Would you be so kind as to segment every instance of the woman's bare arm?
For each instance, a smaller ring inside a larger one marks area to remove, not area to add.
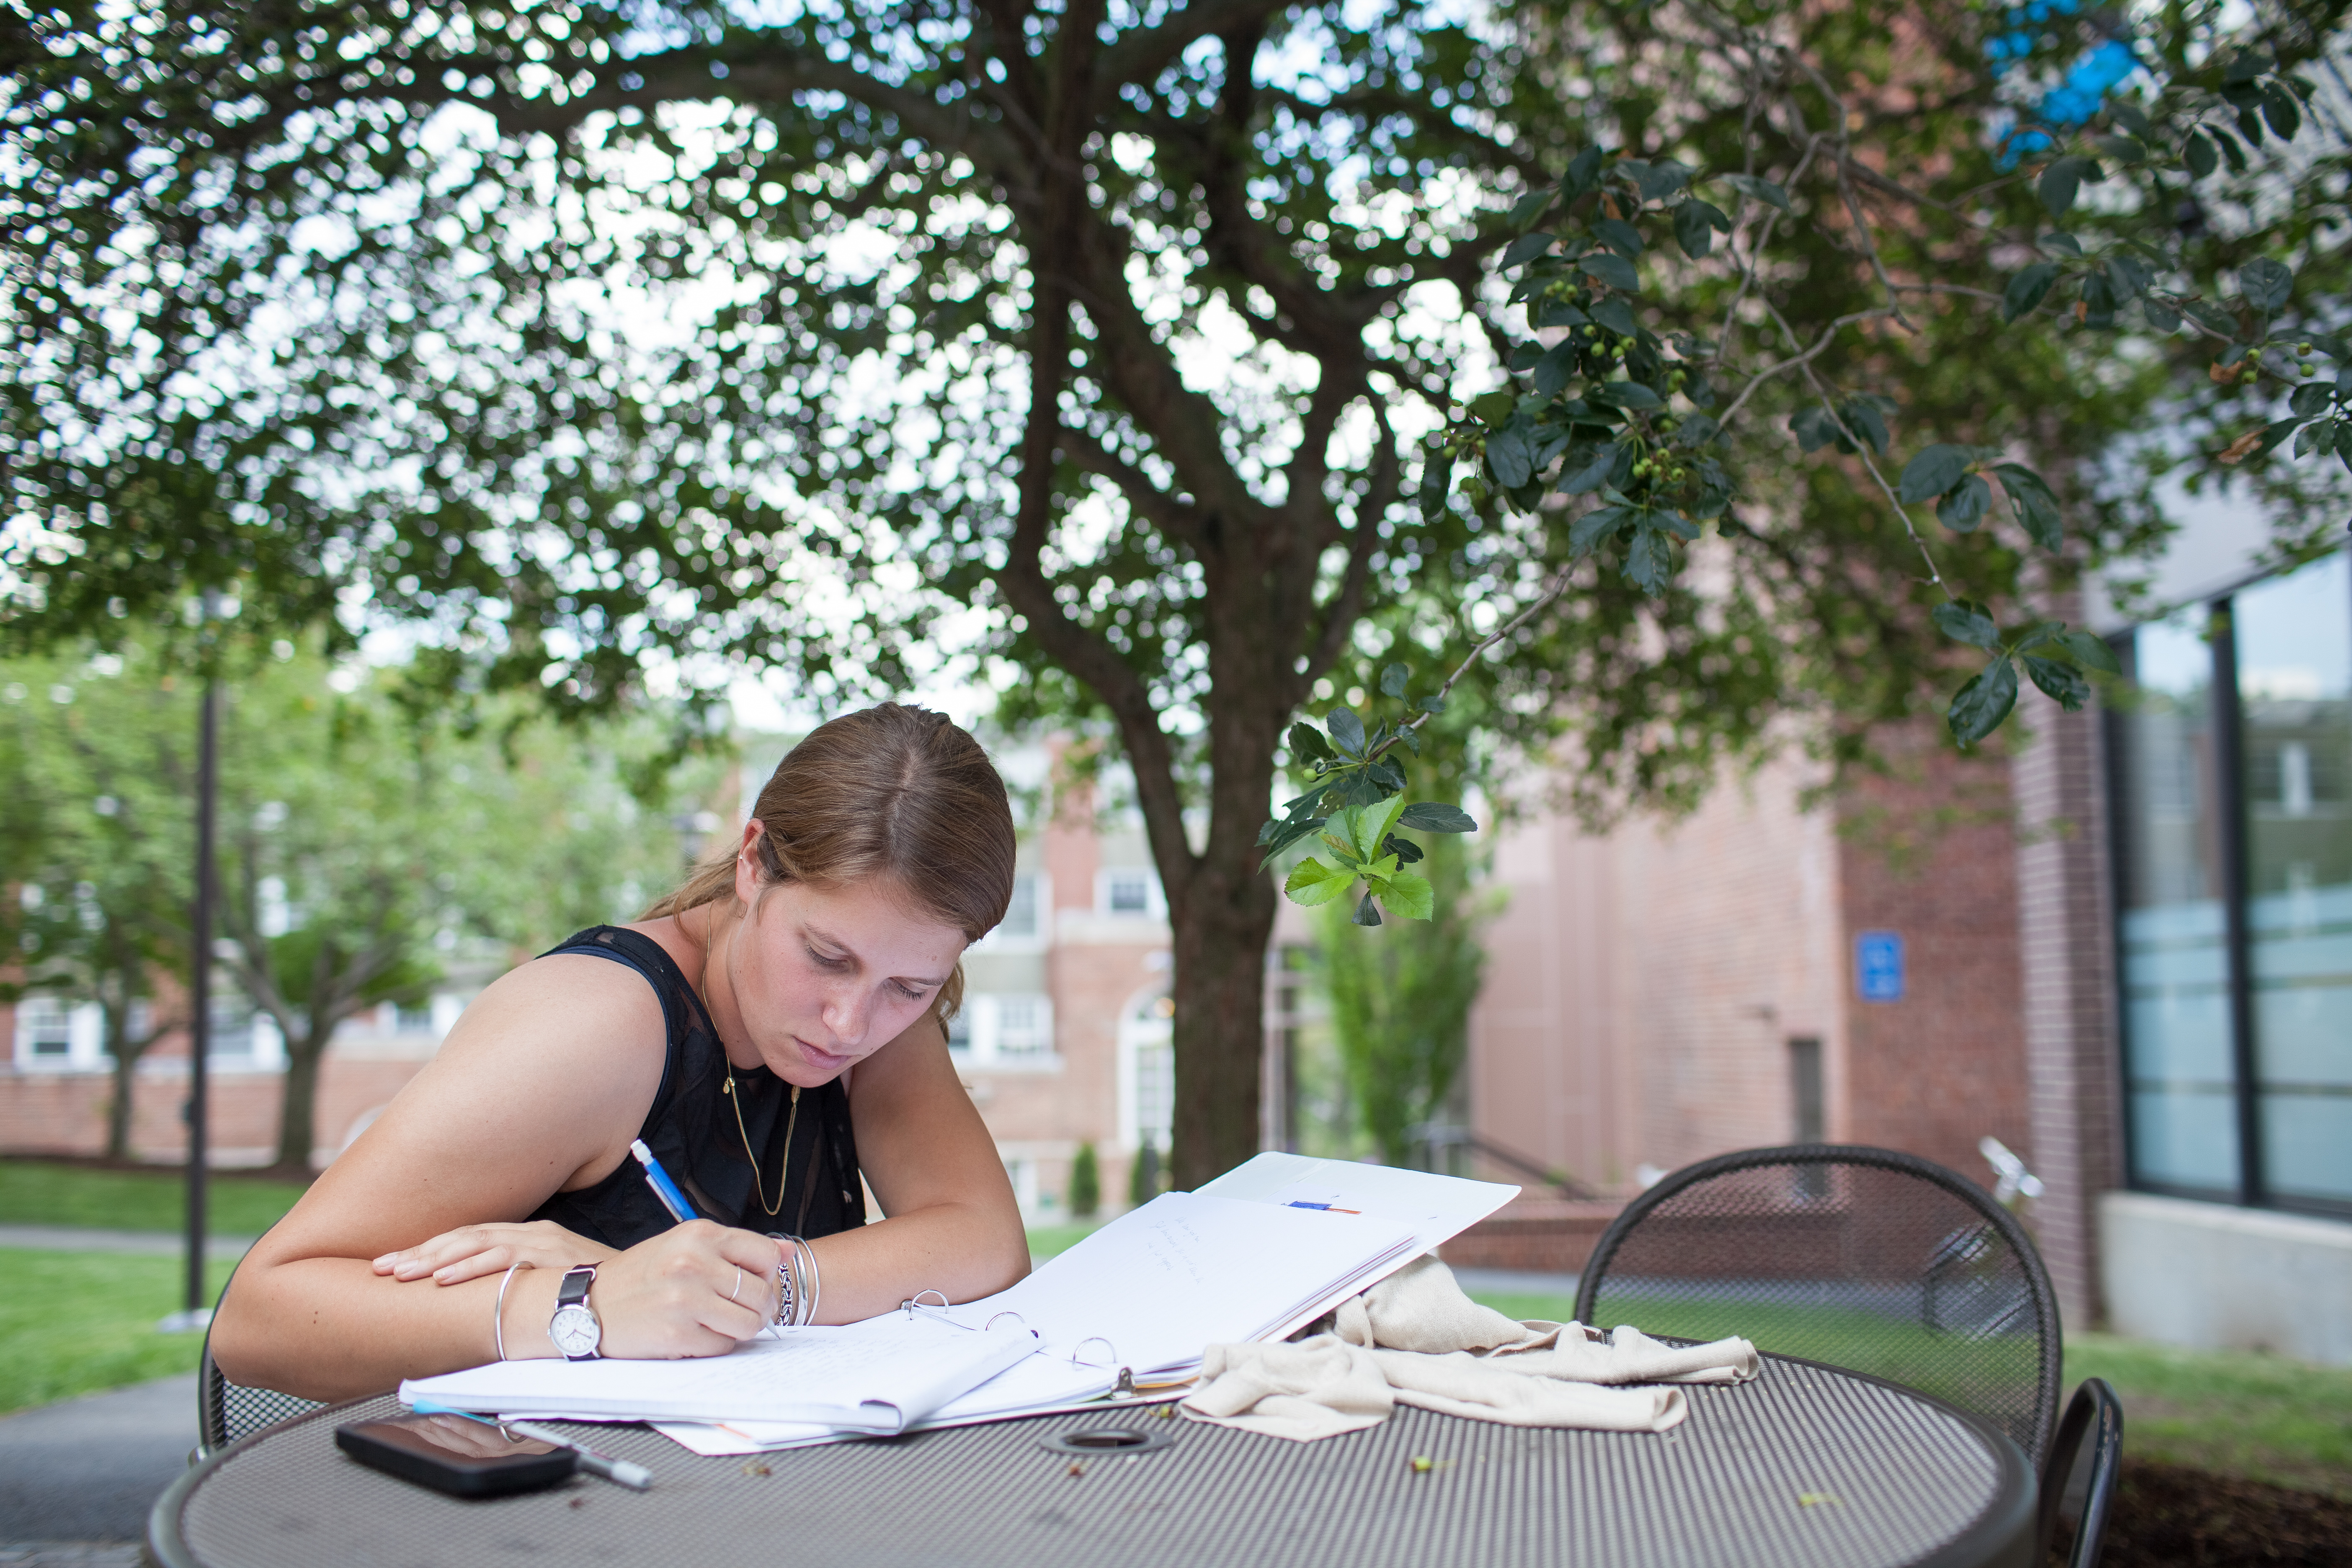
[[[992,1137],[955,1072],[941,1027],[929,1016],[854,1068],[850,1099],[859,1163],[887,1219],[813,1242],[822,1270],[821,1321],[845,1323],[889,1310],[921,1289],[937,1289],[954,1302],[977,1299],[1011,1286],[1030,1269],[1026,1236],[1009,1180]]]
[[[664,1025],[657,998],[635,973],[594,956],[558,955],[524,965],[494,983],[468,1009],[439,1053],[241,1263],[211,1336],[215,1356],[231,1381],[329,1399],[381,1391],[400,1381],[494,1360],[493,1307],[500,1280],[491,1276],[431,1290],[375,1272],[372,1260],[459,1226],[524,1218],[555,1191],[593,1184],[619,1163],[657,1089],[664,1063]],[[702,1222],[615,1256],[598,1247],[567,1261],[603,1264],[590,1301],[604,1322],[607,1353],[646,1356],[713,1354],[756,1331],[774,1307],[773,1243]],[[516,1274],[503,1312],[509,1357],[554,1354],[545,1331],[560,1277],[552,1266]],[[723,1301],[738,1266],[752,1279],[733,1303]]]

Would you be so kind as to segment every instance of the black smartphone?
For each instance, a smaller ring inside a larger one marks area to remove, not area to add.
[[[576,1472],[576,1451],[531,1439],[510,1439],[500,1427],[457,1415],[415,1415],[339,1426],[335,1435],[337,1446],[359,1462],[459,1498],[480,1498],[509,1494],[551,1486]]]

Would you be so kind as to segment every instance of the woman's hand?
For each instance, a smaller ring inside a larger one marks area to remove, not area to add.
[[[604,1356],[639,1359],[672,1359],[721,1354],[772,1321],[778,1300],[779,1243],[757,1234],[696,1219],[610,1258],[601,1265],[588,1300],[603,1328],[600,1350]]]
[[[551,1221],[471,1225],[443,1233],[416,1247],[374,1258],[373,1272],[407,1281],[431,1278],[439,1285],[453,1285],[485,1275],[500,1274],[519,1263],[530,1268],[564,1269],[583,1263],[602,1264],[617,1255],[614,1249],[576,1235]]]

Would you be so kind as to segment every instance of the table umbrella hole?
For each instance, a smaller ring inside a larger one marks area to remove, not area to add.
[[[1170,1446],[1173,1439],[1166,1431],[1149,1431],[1129,1427],[1080,1429],[1045,1439],[1043,1446],[1055,1452],[1085,1456],[1113,1454],[1139,1455]]]

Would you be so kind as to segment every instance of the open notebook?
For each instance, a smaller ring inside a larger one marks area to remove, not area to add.
[[[1269,1152],[1192,1194],[1170,1194],[1112,1222],[1006,1291],[943,1313],[958,1322],[1001,1330],[1017,1320],[1037,1334],[1037,1352],[917,1421],[921,1428],[975,1423],[1076,1406],[1108,1395],[1125,1369],[1143,1386],[1189,1379],[1208,1343],[1282,1338],[1502,1206],[1517,1187]],[[660,1429],[699,1453],[741,1453],[834,1440],[844,1434],[808,1423],[730,1422],[723,1426],[664,1424]]]

